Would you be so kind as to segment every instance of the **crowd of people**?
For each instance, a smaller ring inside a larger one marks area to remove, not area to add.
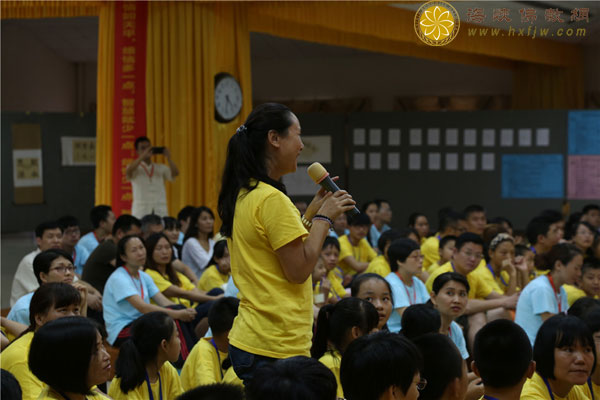
[[[319,399],[491,400],[542,399],[594,400],[600,398],[600,205],[593,203],[568,216],[554,210],[540,210],[521,231],[513,227],[509,216],[490,217],[482,205],[470,205],[460,211],[441,207],[434,230],[426,214],[414,211],[405,222],[394,221],[391,202],[379,199],[362,204],[358,215],[347,217],[357,202],[344,190],[332,194],[320,189],[310,204],[290,200],[280,177],[296,170],[296,160],[303,148],[300,122],[287,107],[271,103],[258,106],[230,139],[217,212],[223,225],[216,232],[214,211],[207,207],[185,206],[175,218],[155,213],[158,209],[139,199],[145,189],[138,188],[138,209],[151,212],[140,217],[124,214],[116,217],[109,205],[98,205],[89,212],[93,230],[82,236],[79,221],[72,215],[41,223],[35,229],[37,248],[22,259],[12,282],[10,313],[2,321],[2,398],[45,399]],[[129,174],[149,163],[152,152],[148,139],[135,142],[140,158]],[[170,168],[164,169],[165,179],[176,176],[177,169],[169,157]]]

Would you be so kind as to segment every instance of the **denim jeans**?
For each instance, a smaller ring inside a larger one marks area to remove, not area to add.
[[[277,359],[253,354],[240,349],[230,344],[228,356],[232,363],[232,365],[236,374],[244,383],[245,386],[250,382],[256,369],[264,365],[277,361]]]

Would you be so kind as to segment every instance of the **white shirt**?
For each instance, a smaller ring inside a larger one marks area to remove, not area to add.
[[[170,168],[167,165],[152,163],[148,165],[143,162],[132,172],[130,181],[132,185],[133,198],[132,209],[132,215],[138,218],[142,218],[145,215],[153,213],[160,216],[168,216],[166,194],[164,180],[172,181],[173,179]]]
[[[182,250],[182,262],[190,267],[197,277],[200,278],[205,268],[212,257],[215,243],[213,239],[209,238],[209,250],[207,251],[204,249],[197,239],[192,237],[185,241]]]
[[[19,298],[35,290],[40,286],[35,276],[33,269],[33,261],[36,255],[42,251],[39,248],[25,255],[20,262],[16,271],[12,285],[10,302],[11,308]]]

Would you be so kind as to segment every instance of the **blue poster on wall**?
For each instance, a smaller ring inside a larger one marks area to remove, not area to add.
[[[502,198],[564,198],[564,159],[562,154],[508,154],[502,156]]]
[[[600,155],[600,111],[591,111],[569,111],[568,116],[568,151],[570,155]]]

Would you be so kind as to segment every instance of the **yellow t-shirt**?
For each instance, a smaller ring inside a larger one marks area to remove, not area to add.
[[[285,276],[277,255],[276,250],[299,238],[304,239],[308,234],[301,221],[299,212],[287,196],[272,186],[260,181],[253,191],[241,190],[236,203],[233,224],[232,238],[228,238],[228,247],[230,252],[232,273],[235,285],[239,290],[240,306],[229,336],[231,345],[250,353],[275,358],[287,358],[300,355],[309,356],[311,347],[313,316],[313,303],[312,280],[310,276],[301,284],[291,283]]]
[[[162,386],[162,399],[167,400],[176,399],[183,391],[179,375],[177,371],[170,362],[165,362],[159,370],[160,378],[160,383],[158,379],[151,385],[152,394],[154,399],[160,399],[159,387]],[[121,390],[120,386],[121,378],[115,377],[112,381],[109,387],[108,394],[113,400],[146,400],[150,398],[146,381],[142,382],[138,387],[124,394]]]
[[[243,381],[238,377],[233,368],[234,367],[230,367],[225,373],[225,375],[223,379],[223,383],[238,386],[243,388],[244,386]]]
[[[332,270],[328,272],[327,277],[330,281],[331,283],[331,290],[339,299],[343,298],[347,296],[347,293],[344,287],[343,288],[342,280],[335,272],[335,270]]]
[[[566,284],[564,284],[563,287],[564,288],[567,295],[567,300],[569,308],[576,300],[577,300],[582,297],[586,297],[586,292],[572,285]]]
[[[438,260],[436,261],[430,265],[429,266],[426,270],[428,274],[430,274],[434,272],[434,271],[440,267],[440,263],[439,265],[440,260]]]
[[[492,293],[492,288],[484,281],[479,277],[477,275],[473,275],[473,273],[469,273],[466,277],[470,287],[468,298],[473,299],[484,299]],[[453,272],[451,262],[447,262],[447,263],[441,266],[432,273],[429,277],[426,283],[426,288],[430,294],[432,290],[433,283],[438,276],[446,272]]]
[[[34,332],[28,332],[12,343],[1,353],[0,358],[1,368],[6,370],[12,373],[20,384],[22,391],[23,400],[36,400],[47,385],[38,379],[29,369],[28,360],[29,351]]]
[[[370,262],[368,267],[365,271],[365,273],[374,273],[379,275],[385,278],[385,277],[391,273],[391,270],[388,262],[383,255],[379,255],[374,259]]]
[[[421,245],[421,253],[424,257],[423,262],[423,269],[428,271],[428,267],[440,259],[439,252],[439,238],[438,240],[439,233],[426,239]]]
[[[144,270],[153,280],[157,287],[161,293],[167,289],[175,284],[170,282],[167,275],[161,275],[158,271],[148,268]],[[194,284],[184,275],[176,271],[176,273],[181,283],[179,287],[184,290],[189,291],[195,288]],[[177,304],[181,304],[187,308],[194,307],[196,304],[187,299],[174,297],[169,297],[168,299],[173,302]],[[153,300],[151,300],[153,304],[155,304]]]
[[[336,379],[337,385],[337,398],[344,398],[343,390],[340,379],[340,369],[342,357],[336,349],[335,351],[328,351],[318,360],[323,364],[333,373]]]
[[[228,356],[227,352],[218,352],[211,342],[211,338],[203,338],[196,343],[185,362],[181,372],[181,380],[183,388],[186,391],[202,385],[207,385],[222,382],[225,371],[222,369],[221,364]]]
[[[584,393],[589,399],[593,399],[596,400],[600,399],[600,385],[595,384],[597,383],[592,382],[593,397],[592,398],[592,393],[588,384],[588,383],[579,386],[577,387],[581,388]]]
[[[542,377],[536,372],[533,377],[527,380],[524,385],[521,393],[520,400],[538,400],[543,399],[548,400],[552,399],[544,382]],[[580,385],[572,388],[566,397],[560,397],[554,393],[552,398],[555,400],[589,400]]]
[[[366,238],[360,240],[356,247],[351,244],[347,235],[343,235],[339,240],[340,247],[339,264],[345,275],[355,275],[358,273],[349,264],[344,261],[345,257],[352,256],[359,262],[370,262],[377,257],[377,253],[375,251],[369,244]]]
[[[486,282],[493,290],[499,294],[503,295],[508,287],[508,285],[510,278],[509,274],[505,271],[501,271],[500,276],[496,277],[492,274],[485,261],[481,262],[476,269],[469,274],[474,275],[480,279]]]
[[[53,389],[46,387],[40,394],[37,400],[65,400],[65,398]],[[92,389],[92,395],[86,395],[86,400],[100,400],[111,399],[107,396],[98,389]]]
[[[229,279],[230,274],[223,274],[217,269],[216,265],[211,265],[204,271],[201,277],[198,282],[198,287],[199,289],[207,292],[215,288],[223,288],[223,285],[227,283]]]

